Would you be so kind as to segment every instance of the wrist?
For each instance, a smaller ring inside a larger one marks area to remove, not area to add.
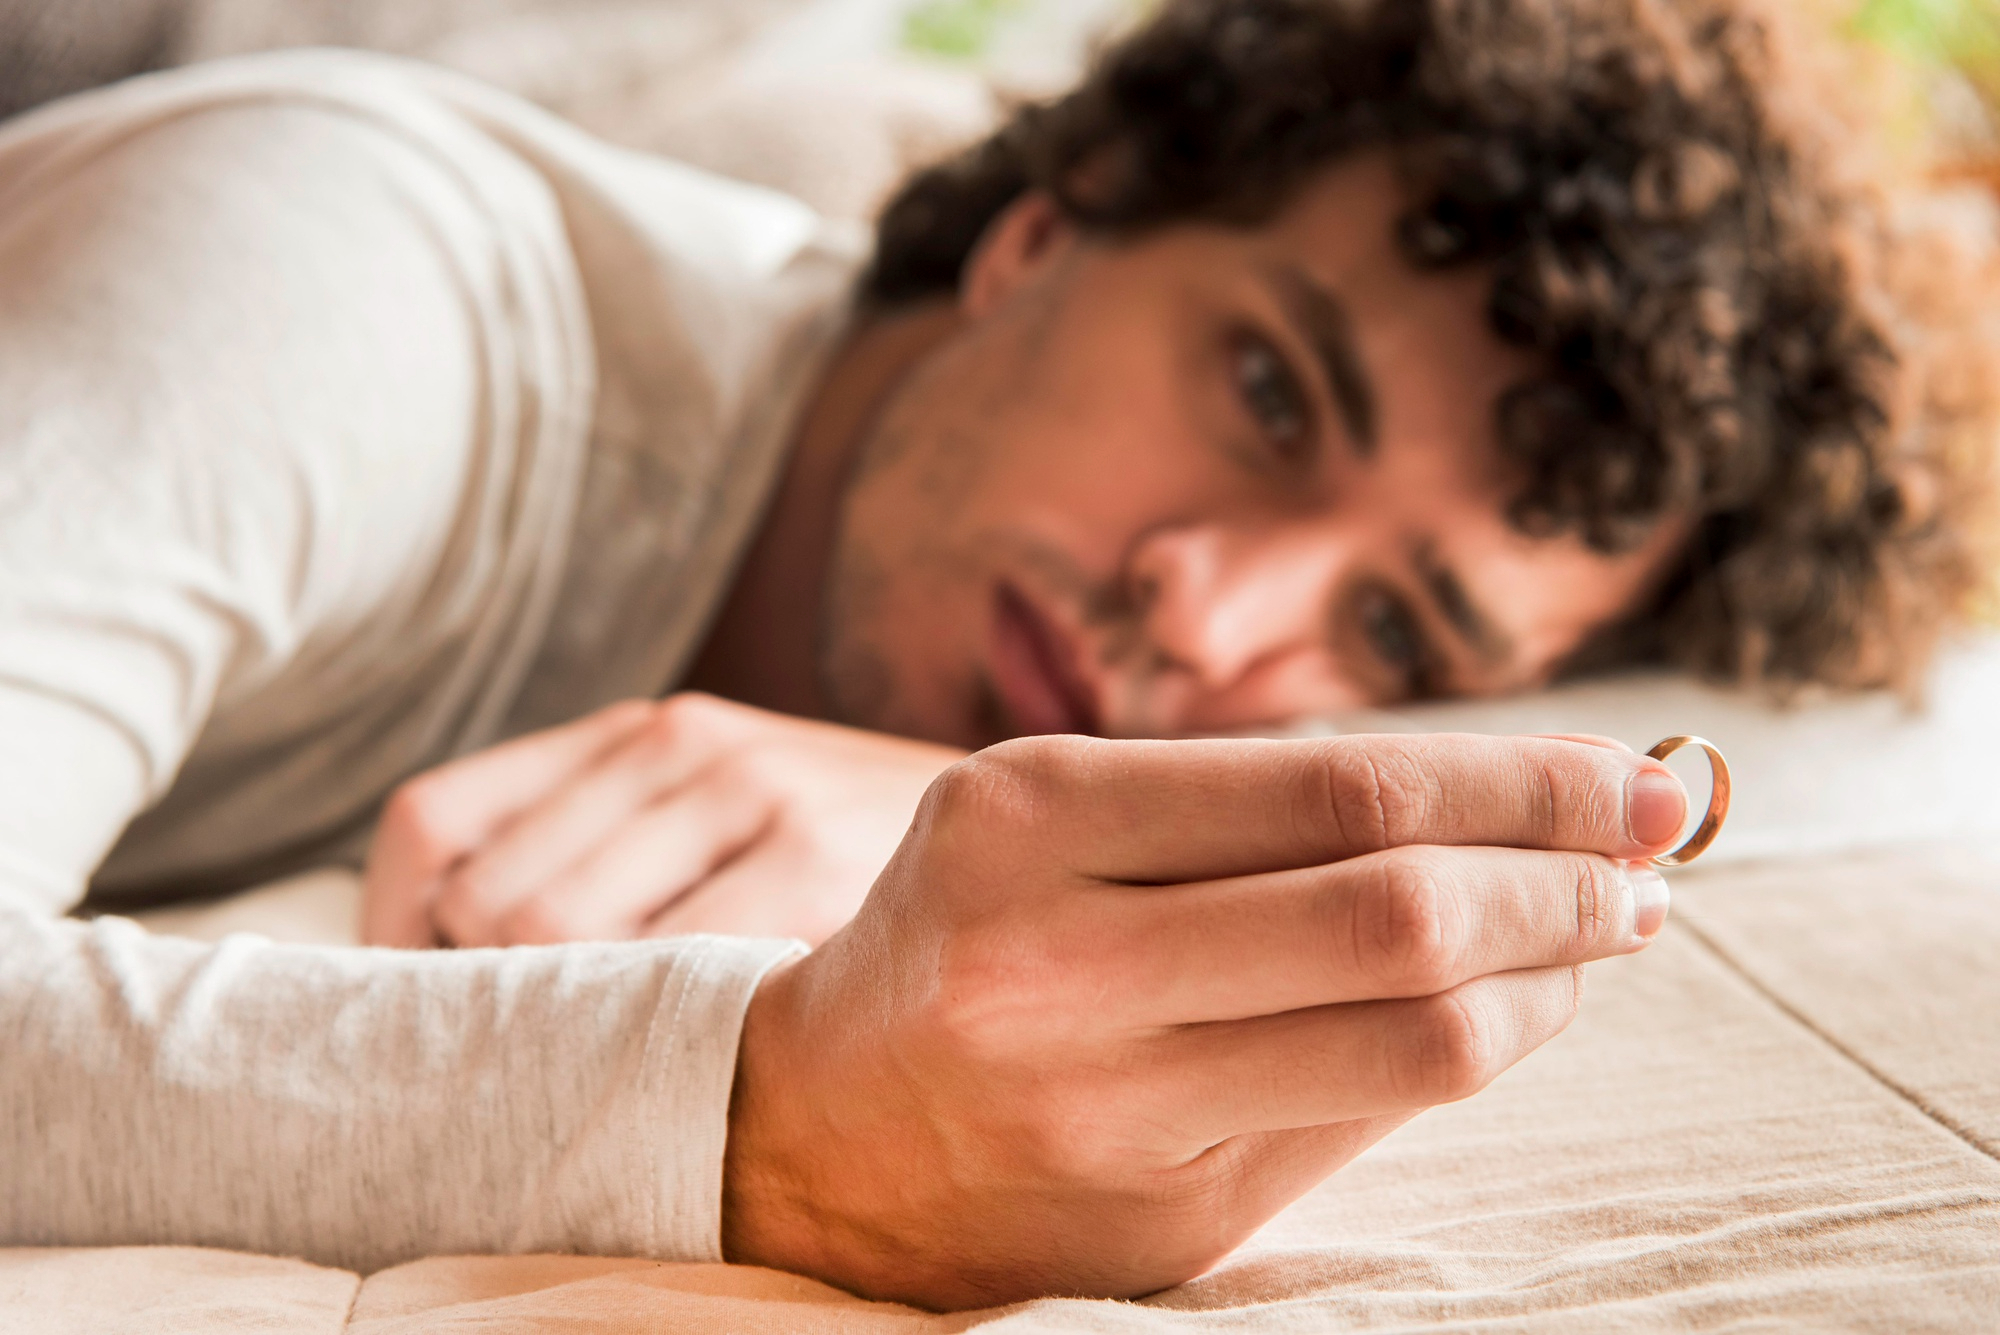
[[[773,969],[754,994],[746,1014],[729,1109],[721,1204],[721,1236],[725,1261],[799,1272],[812,1272],[806,1174],[810,1161],[796,1152],[797,1122],[788,1105],[786,1075],[798,1069],[790,1053],[798,1026],[802,974],[810,958]]]

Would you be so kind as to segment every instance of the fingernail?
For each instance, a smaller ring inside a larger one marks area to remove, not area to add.
[[[1628,786],[1627,801],[1628,832],[1635,843],[1646,848],[1663,848],[1680,834],[1687,816],[1687,795],[1679,780],[1662,768],[1643,768],[1635,773]]]
[[[1638,945],[1649,944],[1663,928],[1669,912],[1671,897],[1667,880],[1650,865],[1641,863],[1628,866],[1627,873],[1632,887],[1634,902],[1634,934]]]

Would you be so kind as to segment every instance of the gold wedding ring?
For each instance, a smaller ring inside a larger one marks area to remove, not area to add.
[[[1717,747],[1701,737],[1684,735],[1665,739],[1647,753],[1650,758],[1663,761],[1675,752],[1690,746],[1698,746],[1706,753],[1712,773],[1712,787],[1706,814],[1693,835],[1675,852],[1652,859],[1656,865],[1669,868],[1687,866],[1707,851],[1719,834],[1728,815],[1731,797],[1731,778],[1727,762]]]

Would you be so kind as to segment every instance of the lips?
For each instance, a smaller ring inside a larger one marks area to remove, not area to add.
[[[1076,644],[1018,590],[1002,584],[995,597],[993,670],[995,687],[1019,735],[1078,734],[1097,735],[1101,722],[1096,697],[1077,669]]]

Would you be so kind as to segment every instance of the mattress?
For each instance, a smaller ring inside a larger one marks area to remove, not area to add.
[[[676,1330],[886,1332],[1686,1331],[1993,1331],[2000,1326],[2000,856],[1987,847],[1940,844],[1874,853],[1738,862],[1678,875],[1676,916],[1653,951],[1593,968],[1577,1024],[1478,1098],[1424,1115],[1304,1198],[1211,1274],[1136,1304],[1050,1299],[994,1312],[943,1316],[862,1301],[808,1280],[747,1268],[568,1257],[430,1259],[365,1277],[277,1259],[178,1249],[0,1252],[0,1332],[607,1332]]]

